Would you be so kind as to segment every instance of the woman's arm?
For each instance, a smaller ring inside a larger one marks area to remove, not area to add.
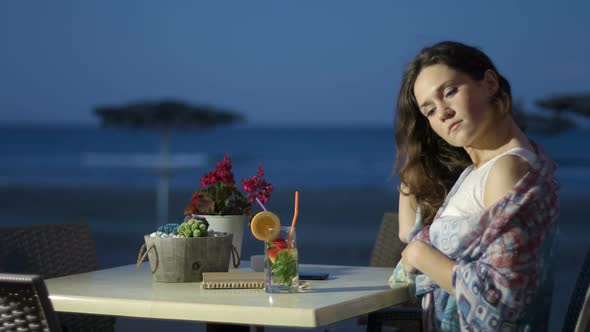
[[[402,263],[406,271],[411,272],[415,272],[417,270],[427,275],[437,284],[442,288],[446,290],[449,294],[454,295],[453,278],[453,269],[455,265],[455,262],[439,251],[437,249],[422,241],[417,240],[410,243],[402,253]]]
[[[405,195],[400,192],[399,197],[398,220],[399,230],[398,234],[400,239],[403,243],[407,243],[408,241],[407,237],[414,225],[416,220],[416,212],[417,206],[414,195]],[[401,183],[400,188],[401,191],[407,191],[407,187]]]
[[[519,180],[530,170],[530,164],[519,156],[511,155],[507,155],[499,158],[493,166],[487,178],[484,193],[484,204],[485,208],[489,208],[494,205],[509,192],[514,189],[514,187]]]

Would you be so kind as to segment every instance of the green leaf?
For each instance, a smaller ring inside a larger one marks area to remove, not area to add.
[[[294,278],[297,276],[297,251],[293,249],[289,250],[281,250],[277,255],[276,262],[272,265],[271,270],[273,274],[273,279],[276,283],[280,283],[286,285],[284,286],[290,287]]]

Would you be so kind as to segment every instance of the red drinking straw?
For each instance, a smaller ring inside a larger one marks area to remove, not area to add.
[[[295,199],[294,214],[289,234],[288,241],[288,247],[292,246],[291,245],[296,223],[298,217],[299,207],[299,192],[295,190]]]

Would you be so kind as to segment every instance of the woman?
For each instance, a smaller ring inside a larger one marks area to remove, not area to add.
[[[442,42],[422,50],[406,69],[399,95],[395,126],[397,151],[396,170],[400,178],[399,233],[403,242],[411,240],[403,252],[400,266],[407,272],[417,273],[416,286],[418,295],[423,295],[423,309],[433,321],[425,323],[428,330],[516,330],[523,326],[541,279],[544,244],[552,237],[557,214],[557,184],[554,177],[555,165],[540,146],[529,140],[515,122],[511,113],[511,92],[509,83],[498,71],[488,56],[476,48],[456,42]]]

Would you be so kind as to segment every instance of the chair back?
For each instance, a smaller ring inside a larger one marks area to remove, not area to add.
[[[41,331],[46,330],[52,332],[60,332],[61,330],[51,303],[48,297],[48,292],[42,279],[36,275],[8,274],[0,273],[0,319],[2,331]]]
[[[42,278],[46,279],[98,270],[98,261],[95,243],[89,225],[82,223],[64,223],[62,224],[47,224],[0,227],[0,272],[38,275]],[[102,331],[109,332],[114,331],[115,319],[109,316],[63,313],[58,313],[58,318],[63,330],[70,331]]]
[[[589,287],[590,281],[590,247],[586,252],[585,258],[578,276],[567,311],[564,322],[562,332],[585,332],[590,331],[590,291]]]
[[[92,271],[98,269],[98,263],[95,244],[89,226],[82,223],[66,223],[62,224],[53,224],[0,227],[0,272],[36,274],[45,279]]]
[[[374,267],[395,267],[401,258],[401,253],[405,247],[405,244],[399,239],[398,214],[393,212],[385,212],[371,253],[369,266]]]

